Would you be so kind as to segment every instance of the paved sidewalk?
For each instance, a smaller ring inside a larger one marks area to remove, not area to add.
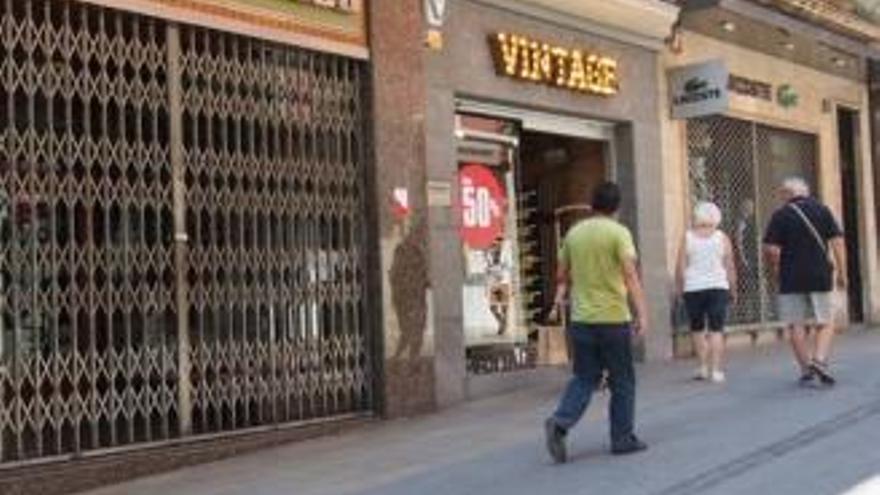
[[[692,363],[679,362],[640,367],[639,435],[651,445],[647,452],[626,458],[608,455],[605,396],[598,395],[583,423],[570,435],[570,464],[553,466],[544,450],[540,423],[553,407],[562,382],[476,402],[415,419],[384,422],[345,435],[304,442],[95,491],[90,495],[234,495],[503,494],[507,495],[557,493],[680,495],[693,494],[842,494],[863,482],[880,480],[880,333],[849,335],[840,339],[834,363],[841,382],[832,390],[798,388],[788,352],[784,345],[735,352],[730,362],[727,384],[721,386],[689,381]]]

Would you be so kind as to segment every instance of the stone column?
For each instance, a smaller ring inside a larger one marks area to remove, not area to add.
[[[379,251],[374,258],[380,267],[381,291],[381,315],[374,319],[380,326],[382,351],[380,377],[382,412],[389,417],[404,416],[432,410],[435,404],[434,335],[432,329],[430,262],[425,176],[426,160],[425,136],[426,76],[424,56],[421,4],[418,0],[377,0],[369,3],[372,80],[374,142],[373,158],[376,164],[371,179],[375,204],[373,232],[377,240],[372,247]],[[408,197],[410,210],[406,215],[398,215],[392,205],[396,190]]]

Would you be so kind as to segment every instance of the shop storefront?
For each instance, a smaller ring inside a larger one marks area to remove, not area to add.
[[[559,241],[572,223],[590,214],[588,191],[604,180],[613,178],[610,162],[614,136],[613,125],[599,122],[549,116],[461,101],[456,116],[458,183],[464,280],[462,291],[462,310],[468,372],[472,374],[487,374],[568,362],[561,322],[548,319],[554,295]],[[535,130],[541,119],[556,124],[551,132]]]
[[[369,196],[363,191],[368,173],[368,68],[364,13],[360,2],[295,3],[266,1],[14,0],[0,3],[2,24],[0,96],[0,410],[0,467],[33,465],[32,461],[63,460],[134,447],[180,444],[189,439],[370,414],[374,408],[374,324],[369,315],[374,296],[365,289],[371,268],[366,264]]]
[[[719,6],[683,12],[683,28],[676,33],[672,49],[666,56],[667,114],[665,137],[669,189],[668,193],[670,257],[688,221],[687,210],[698,200],[716,201],[725,215],[721,227],[733,240],[740,280],[738,304],[731,308],[730,321],[733,330],[776,329],[774,285],[761,253],[761,235],[772,213],[779,205],[777,186],[787,177],[800,176],[810,183],[815,194],[830,206],[845,227],[850,260],[847,269],[851,283],[847,306],[842,305],[840,318],[857,324],[875,320],[877,308],[870,298],[876,283],[876,241],[865,233],[874,231],[873,169],[868,138],[868,96],[866,88],[865,60],[866,46],[791,18],[778,25],[766,19],[779,19],[758,9],[732,10],[734,2],[719,2]],[[763,39],[762,46],[754,46],[753,38]],[[822,32],[826,41],[815,41]]]
[[[660,155],[658,65],[662,41],[678,10],[663,2],[645,2],[641,9],[613,1],[602,4],[616,13],[603,19],[585,9],[566,14],[544,8],[543,2],[462,1],[451,7],[442,30],[442,44],[427,55],[427,214],[431,226],[434,356],[440,404],[522,383],[525,374],[567,362],[562,322],[548,320],[555,289],[556,255],[560,239],[572,223],[589,215],[589,191],[605,179],[622,184],[626,202],[620,218],[633,230],[640,246],[665,245],[663,223],[662,164]],[[657,269],[664,253],[645,248],[642,260],[648,294],[665,294],[666,272]],[[652,339],[642,344],[645,352],[655,357],[671,353],[668,341]],[[654,24],[639,35],[621,19],[629,16]],[[657,315],[666,314],[666,306],[662,302],[653,308]]]

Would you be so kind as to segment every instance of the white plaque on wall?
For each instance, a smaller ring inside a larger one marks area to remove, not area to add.
[[[729,73],[725,63],[720,60],[714,60],[703,63],[683,66],[669,70],[670,103],[672,119],[685,119],[726,112],[729,105]]]

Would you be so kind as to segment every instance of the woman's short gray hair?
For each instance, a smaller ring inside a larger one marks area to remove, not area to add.
[[[694,225],[705,225],[717,228],[720,224],[722,220],[722,214],[720,209],[715,203],[704,201],[699,203],[694,207],[693,216],[693,221]]]
[[[795,196],[810,196],[810,186],[802,177],[792,176],[783,180],[781,188]]]

